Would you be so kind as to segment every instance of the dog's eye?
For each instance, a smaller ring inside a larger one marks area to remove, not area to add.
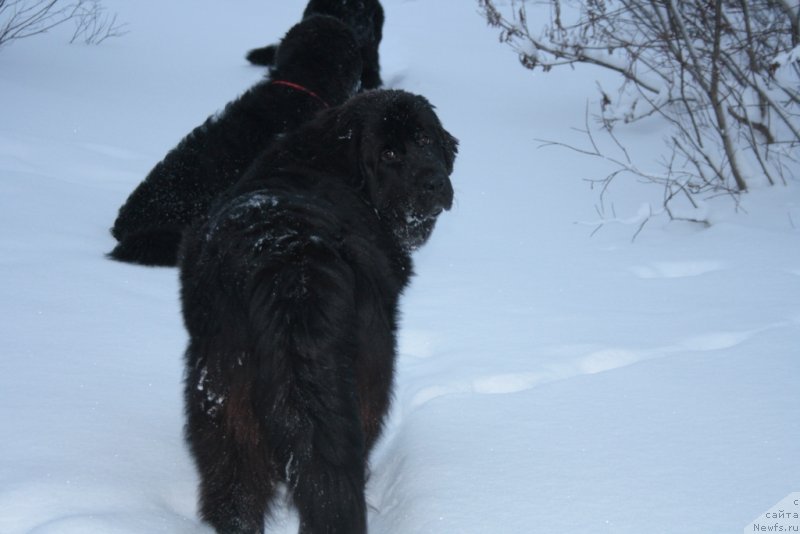
[[[419,134],[416,140],[419,146],[426,146],[430,145],[433,141],[432,141],[431,137],[428,136],[424,134]]]
[[[384,149],[381,154],[381,159],[385,162],[394,162],[398,160],[399,156],[395,150],[391,149]]]

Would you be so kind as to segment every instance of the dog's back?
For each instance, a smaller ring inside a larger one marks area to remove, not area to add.
[[[268,79],[257,84],[189,134],[157,164],[123,204],[111,231],[119,243],[110,254],[113,259],[149,265],[176,265],[177,249],[183,232],[190,223],[205,215],[215,198],[236,182],[254,160],[278,135],[300,125],[328,105],[337,105],[353,94],[357,87],[362,65],[358,46],[350,29],[336,18],[316,16],[304,20],[287,33],[280,56]]]
[[[363,70],[361,78],[362,89],[375,89],[383,84],[380,76],[379,55],[378,49],[381,41],[384,21],[384,13],[380,0],[310,0],[303,13],[303,18],[319,15],[332,16],[342,21],[352,29],[360,46],[363,63]],[[250,50],[246,56],[247,60],[254,65],[270,66],[274,64],[277,52],[278,45],[274,44]]]

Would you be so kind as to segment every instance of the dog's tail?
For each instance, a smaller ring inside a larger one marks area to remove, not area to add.
[[[260,357],[261,380],[277,382],[271,390],[280,390],[281,394],[261,409],[268,413],[257,413],[258,420],[267,422],[269,434],[278,450],[291,451],[291,457],[281,459],[286,462],[286,478],[303,523],[311,532],[366,533],[364,491],[365,447],[359,413],[354,372],[355,337],[353,328],[356,310],[353,273],[338,254],[323,244],[310,242],[295,249],[287,241],[285,250],[297,258],[280,267],[273,264],[254,274],[251,287],[245,290],[250,299],[248,313],[255,332],[255,351]]]
[[[178,250],[182,236],[181,232],[177,231],[162,230],[138,233],[125,236],[107,256],[112,259],[123,262],[140,264],[150,266],[176,266],[177,262]]]
[[[264,47],[252,49],[247,53],[246,58],[249,62],[255,65],[266,66],[273,66],[275,62],[275,58],[277,49],[277,45],[269,45]]]

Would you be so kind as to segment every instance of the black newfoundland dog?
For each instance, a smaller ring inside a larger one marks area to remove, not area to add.
[[[427,99],[400,91],[373,91],[360,94],[339,108],[328,110],[288,135],[251,168],[226,201],[216,206],[206,221],[194,227],[184,238],[180,268],[184,320],[190,338],[186,354],[185,406],[187,417],[186,436],[201,478],[200,501],[202,517],[222,533],[260,533],[277,483],[285,483],[300,516],[302,534],[359,534],[367,532],[364,492],[367,456],[381,429],[390,401],[394,367],[398,298],[412,275],[411,252],[427,240],[441,211],[451,208],[454,193],[450,180],[458,141],[445,131]]]
[[[379,0],[310,0],[303,14],[304,18],[316,15],[328,15],[339,19],[351,27],[360,46],[363,61],[362,84],[363,89],[374,89],[380,87],[382,83],[380,73],[378,48],[381,40],[384,21],[384,12]],[[270,66],[275,60],[277,45],[270,45],[265,47],[254,49],[248,52],[247,59],[253,64]]]
[[[111,232],[119,242],[110,255],[113,259],[141,264],[172,266],[176,264],[178,247],[183,231],[193,221],[206,214],[214,199],[237,181],[248,167],[276,136],[298,126],[326,107],[340,104],[357,92],[362,65],[359,49],[351,30],[339,20],[331,17],[316,16],[307,18],[288,32],[282,42],[275,65],[267,79],[257,84],[189,134],[157,164],[121,207]]]

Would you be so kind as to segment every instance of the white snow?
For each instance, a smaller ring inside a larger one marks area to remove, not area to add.
[[[584,180],[609,174],[603,163],[556,147],[536,149],[538,138],[581,144],[586,100],[596,110],[596,81],[608,82],[610,74],[590,69],[556,69],[546,74],[528,72],[478,15],[476,3],[463,0],[383,0],[387,17],[380,57],[387,85],[421,93],[434,103],[445,126],[462,141],[455,171],[456,204],[443,214],[429,243],[415,254],[417,276],[403,299],[395,403],[384,437],[373,454],[368,492],[370,532],[384,534],[591,533],[736,533],[800,486],[800,192],[797,183],[752,191],[737,209],[727,197],[708,200],[710,228],[654,217],[632,243],[636,225],[608,225],[596,232],[575,222],[594,218],[597,195]],[[68,45],[69,27],[0,48],[0,446],[0,534],[132,534],[211,532],[197,520],[195,497],[197,478],[182,438],[182,354],[187,339],[180,319],[176,271],[118,264],[103,257],[114,245],[108,230],[128,193],[182,136],[262,76],[242,58],[249,48],[272,42],[298,20],[305,1],[104,0],[131,32],[96,47]],[[656,168],[665,126],[654,118],[616,129],[632,155]],[[634,215],[643,202],[658,206],[661,191],[620,177],[606,194],[620,219]],[[297,532],[292,511],[280,506],[268,532]]]

